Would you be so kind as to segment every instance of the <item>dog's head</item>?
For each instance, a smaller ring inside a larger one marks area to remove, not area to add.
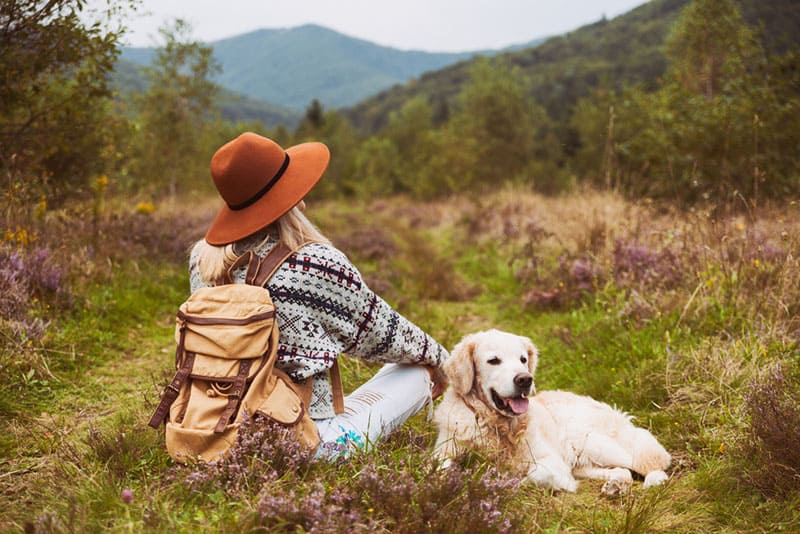
[[[533,378],[537,363],[538,351],[528,338],[495,330],[491,330],[468,335],[455,346],[443,368],[451,386],[458,393],[465,396],[472,394],[489,407],[503,415],[512,417],[526,413],[528,408],[528,397],[534,389]]]

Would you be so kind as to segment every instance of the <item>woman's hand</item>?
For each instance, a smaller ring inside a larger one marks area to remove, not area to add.
[[[424,366],[428,371],[433,384],[432,393],[432,399],[436,399],[443,394],[447,387],[447,379],[440,367],[434,366]]]

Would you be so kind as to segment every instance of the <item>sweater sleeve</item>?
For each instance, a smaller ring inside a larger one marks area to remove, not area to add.
[[[364,359],[385,362],[406,363],[439,366],[449,357],[447,350],[420,328],[400,314],[365,285],[364,288],[361,312],[357,318],[357,330],[350,346],[343,350],[346,354]]]
[[[369,288],[358,271],[342,253],[335,249],[338,253],[333,256],[340,264],[333,267],[341,272],[351,273],[350,284],[357,289],[350,296],[348,304],[352,328],[348,329],[347,339],[343,339],[344,344],[343,353],[369,361],[405,363],[440,366],[449,356],[448,351],[419,327],[397,312],[384,300]]]

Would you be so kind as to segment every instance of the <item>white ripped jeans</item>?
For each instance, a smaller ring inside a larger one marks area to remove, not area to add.
[[[385,365],[370,379],[349,395],[344,398],[344,412],[334,417],[315,421],[322,441],[315,455],[332,459],[349,454],[352,450],[369,448],[423,408],[431,399],[432,384],[428,370],[422,366],[390,363]]]

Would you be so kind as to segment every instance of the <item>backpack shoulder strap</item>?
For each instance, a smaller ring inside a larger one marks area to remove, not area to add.
[[[248,273],[251,265],[254,263],[257,265],[259,259],[257,254],[251,251],[247,251],[236,258],[234,262],[227,268],[223,274],[214,281],[214,286],[224,285],[233,283],[234,279],[233,273],[237,269],[246,265],[248,265]]]
[[[344,413],[343,388],[339,366],[339,357],[335,358],[332,366],[329,372],[331,381],[333,397],[334,411],[337,414]]]
[[[315,241],[306,241],[296,249],[292,249],[279,242],[256,266],[253,261],[259,257],[255,254],[251,257],[246,278],[246,282],[253,285],[264,286],[286,260],[290,256],[298,250]],[[334,404],[334,413],[339,414],[344,412],[343,389],[340,372],[338,358],[335,358],[330,373]],[[304,394],[310,400],[310,382],[307,383],[309,391]]]
[[[269,253],[254,266],[252,262],[249,267],[246,279],[248,284],[260,286],[264,286],[288,257],[310,242],[306,242],[296,249],[291,249],[279,241],[269,252]]]

